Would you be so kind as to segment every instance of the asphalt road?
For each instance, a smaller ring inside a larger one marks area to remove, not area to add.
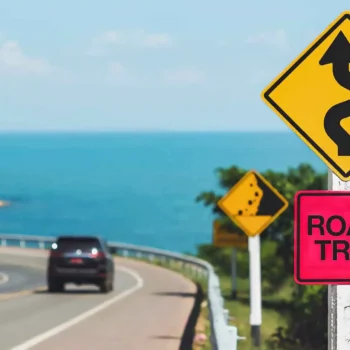
[[[129,261],[125,259],[116,259],[115,292],[107,294],[100,294],[97,288],[68,286],[66,294],[48,294],[44,286],[45,274],[46,252],[5,248],[0,249],[0,350],[24,350],[28,349],[41,350],[56,350],[63,348],[93,350],[98,348],[102,350],[116,349],[131,350],[178,350],[183,332],[194,301],[195,285],[180,275],[168,270],[141,262]],[[8,276],[8,280],[1,284],[1,272]]]
[[[20,261],[15,256],[11,255],[2,255],[0,258],[0,300],[5,298],[3,297],[9,293],[19,292],[42,287],[45,283],[45,277],[43,272],[42,259],[38,262],[30,260],[30,259],[26,261],[25,259]]]

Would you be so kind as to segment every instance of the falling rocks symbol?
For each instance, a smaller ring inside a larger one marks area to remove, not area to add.
[[[319,62],[320,65],[325,65],[332,64],[333,75],[338,84],[350,91],[350,74],[349,70],[350,58],[350,43],[341,30]],[[350,135],[341,127],[341,121],[346,118],[350,117],[350,100],[340,103],[330,108],[325,116],[324,123],[324,128],[326,133],[338,147],[338,156],[350,156]]]

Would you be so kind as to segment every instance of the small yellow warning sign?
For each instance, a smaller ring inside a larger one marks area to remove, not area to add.
[[[243,248],[243,249],[248,247],[248,237],[240,234],[229,232],[221,228],[221,226],[217,220],[215,220],[213,224],[213,245],[217,246],[218,247],[228,247]]]
[[[260,234],[271,224],[277,219],[288,206],[288,201],[261,175],[254,171],[250,171],[223,197],[219,200],[218,205],[225,214],[239,227],[249,236],[255,236]]]

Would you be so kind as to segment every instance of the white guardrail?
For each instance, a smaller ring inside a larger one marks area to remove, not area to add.
[[[114,242],[107,242],[113,253],[126,257],[155,261],[157,259],[165,264],[180,263],[184,269],[189,269],[198,277],[202,277],[207,279],[208,287],[207,293],[211,331],[210,340],[213,350],[237,350],[237,343],[239,339],[246,339],[238,336],[236,327],[229,325],[229,313],[227,309],[224,309],[224,300],[221,294],[219,277],[216,274],[212,265],[205,261],[197,258],[178,253],[154,248]],[[32,248],[49,249],[56,237],[10,234],[0,234],[0,247],[15,246],[23,248]]]

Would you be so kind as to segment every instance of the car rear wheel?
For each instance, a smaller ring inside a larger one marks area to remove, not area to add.
[[[62,282],[51,280],[48,283],[48,291],[51,293],[56,293],[63,292],[64,288],[64,283]]]
[[[108,285],[107,281],[103,281],[102,283],[101,281],[100,287],[100,291],[103,293],[108,293],[109,291]]]
[[[112,280],[110,283],[110,291],[111,293],[114,289],[114,285]]]
[[[109,279],[105,279],[107,280],[102,281],[100,285],[100,291],[103,293],[107,293],[112,291],[113,289],[113,281],[109,281]]]

